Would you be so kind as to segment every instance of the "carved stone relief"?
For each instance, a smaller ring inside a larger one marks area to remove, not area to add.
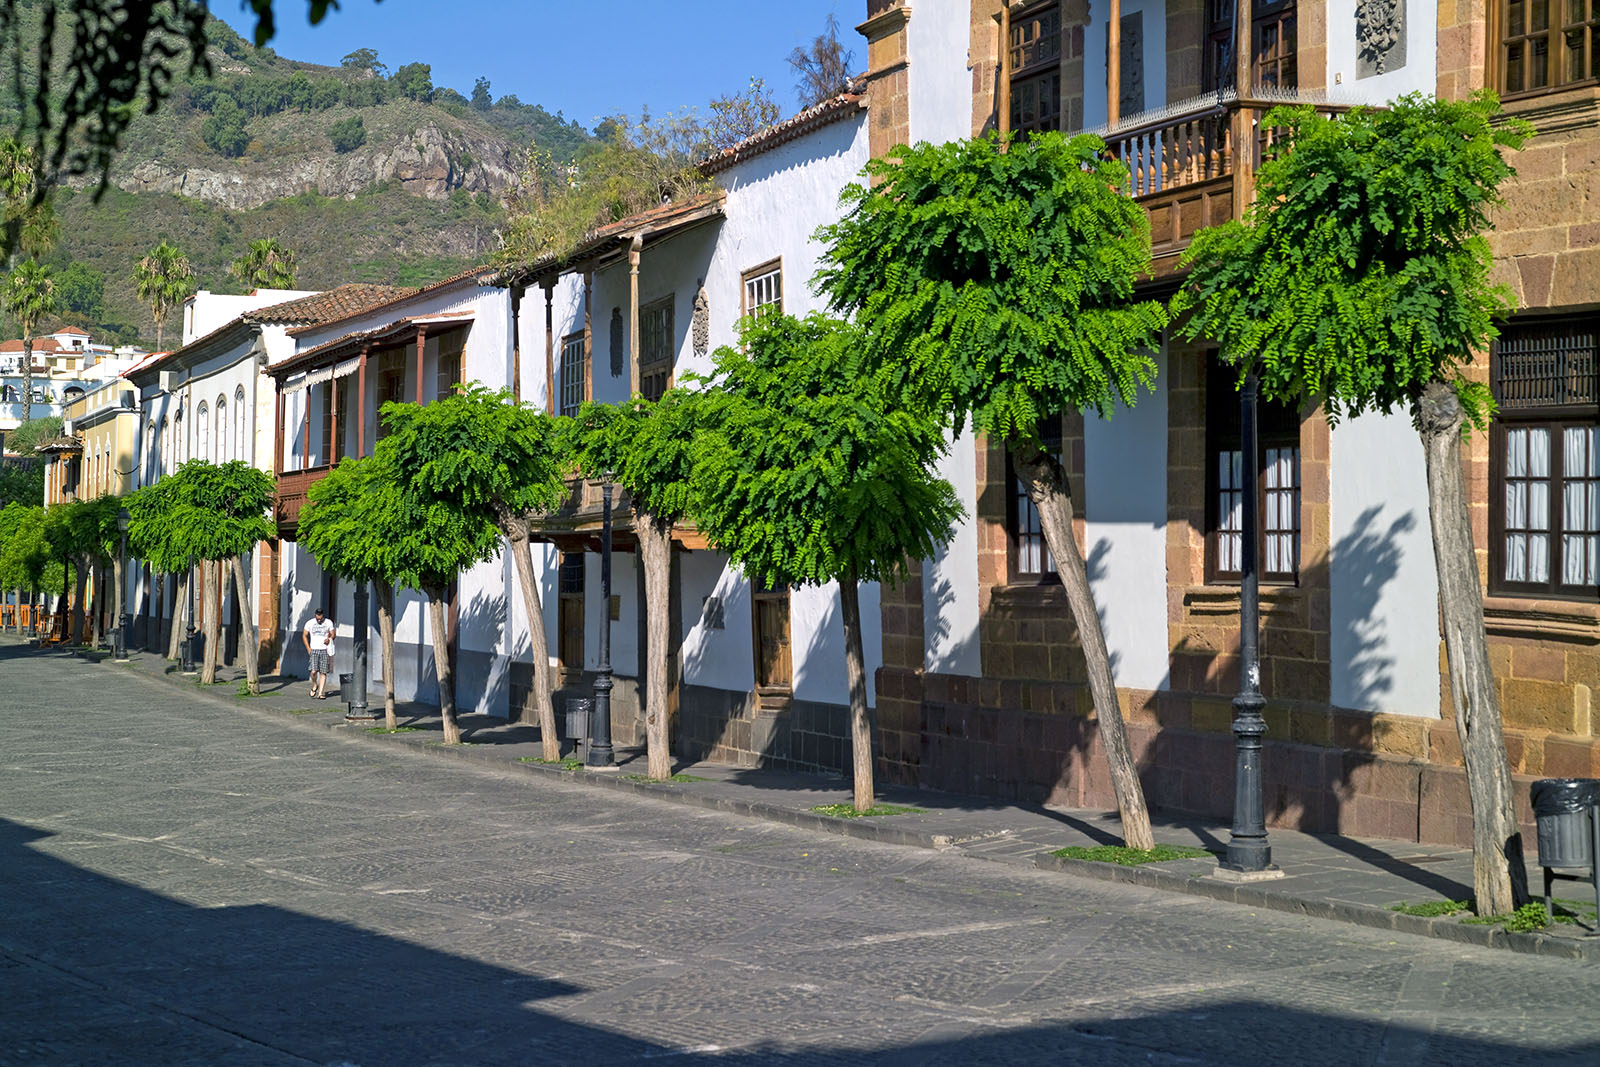
[[[612,377],[621,377],[624,372],[625,349],[624,326],[620,307],[613,307],[609,325],[609,355],[610,373]]]
[[[1406,0],[1357,0],[1356,16],[1357,62],[1357,78],[1361,79],[1384,74],[1404,67],[1406,60]]]
[[[703,358],[709,353],[709,300],[702,281],[694,300],[691,328],[693,350],[696,357]]]

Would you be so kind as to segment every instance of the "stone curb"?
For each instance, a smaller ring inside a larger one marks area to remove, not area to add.
[[[1303,897],[1259,884],[1238,884],[1141,865],[1130,867],[1043,854],[1033,857],[1035,868],[1092,880],[1123,883],[1246,906],[1430,938],[1547,957],[1592,962],[1600,961],[1600,938],[1582,939],[1553,937],[1542,933],[1513,933],[1496,926],[1466,925],[1452,918],[1414,916],[1368,905]],[[192,690],[196,696],[219,705],[337,733],[346,738],[369,743],[398,743],[416,752],[492,766],[504,770],[549,775],[577,785],[625,791],[640,796],[879,843],[948,852],[966,839],[902,829],[864,819],[843,819],[761,802],[704,795],[672,784],[638,781],[609,772],[570,771],[558,765],[513,762],[494,755],[491,745],[447,747],[424,736],[371,734],[344,721],[300,721],[286,710],[238,701],[185,682],[187,676],[155,675],[140,671],[139,676]],[[1018,862],[1015,858],[971,852],[964,855],[992,862]],[[110,657],[71,650],[94,663]]]

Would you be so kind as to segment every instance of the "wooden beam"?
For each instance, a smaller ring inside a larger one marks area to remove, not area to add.
[[[1120,25],[1121,17],[1120,0],[1110,0],[1108,20],[1108,39],[1106,60],[1107,70],[1107,126],[1116,126],[1120,120],[1121,69],[1120,62],[1121,42]]]
[[[283,392],[278,387],[279,383],[274,379],[276,418],[274,428],[274,473],[281,476],[284,472],[283,461],[284,418],[285,408]]]
[[[418,324],[416,336],[416,403],[421,406],[424,402],[423,378],[424,374],[424,360],[427,332],[426,324]]]
[[[1235,77],[1239,103],[1234,112],[1230,134],[1232,138],[1233,217],[1240,220],[1254,198],[1254,178],[1256,139],[1255,111],[1244,104],[1253,91],[1253,21],[1252,0],[1235,0]]]
[[[371,344],[370,340],[363,343],[359,358],[357,377],[357,429],[356,458],[364,458],[366,423],[367,370]]]
[[[551,278],[544,281],[546,338],[545,355],[546,385],[546,413],[553,415],[556,410],[556,390],[557,386],[555,370],[553,319],[553,291],[557,280]]]
[[[521,403],[521,347],[520,315],[521,305],[525,292],[525,286],[517,285],[510,289],[512,348],[511,384],[514,400]],[[465,363],[465,349],[461,358]],[[462,367],[463,376],[466,368]]]
[[[999,16],[999,53],[996,117],[996,128],[1002,134],[1010,131],[1011,92],[1010,87],[1011,72],[1010,51],[1011,22],[1010,17],[1011,0],[1002,0]]]
[[[592,323],[591,309],[593,272],[591,270],[584,273],[584,310],[583,341],[585,360],[585,392],[583,400],[588,401],[594,399],[594,369]]]
[[[629,361],[629,399],[640,393],[640,365],[641,353],[639,347],[639,268],[644,237],[642,233],[634,235],[629,245],[628,256],[630,278]]]

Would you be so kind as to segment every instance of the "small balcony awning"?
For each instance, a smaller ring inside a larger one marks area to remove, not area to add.
[[[419,327],[433,333],[470,326],[476,317],[470,311],[441,313],[407,317],[370,330],[353,332],[321,344],[268,367],[266,372],[277,380],[280,392],[292,392],[354,373],[358,369],[361,350],[397,347],[412,342]]]

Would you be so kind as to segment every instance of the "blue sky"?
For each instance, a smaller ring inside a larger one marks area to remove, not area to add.
[[[444,0],[345,0],[316,27],[308,26],[305,0],[277,0],[278,32],[270,46],[285,58],[332,65],[357,48],[372,47],[391,70],[414,60],[431,64],[434,83],[469,95],[478,76],[488,77],[495,98],[514,93],[524,103],[536,103],[592,128],[600,117],[619,112],[637,114],[646,104],[655,114],[693,105],[703,111],[709,98],[742,89],[752,76],[764,78],[786,116],[796,110],[793,75],[785,60],[791,51],[819,34],[830,11],[838,18],[841,39],[854,54],[853,68],[865,68],[865,42],[852,28],[866,16],[862,0],[564,0],[491,0],[474,3]],[[234,0],[218,0],[211,10],[248,39],[253,32],[253,16]]]

